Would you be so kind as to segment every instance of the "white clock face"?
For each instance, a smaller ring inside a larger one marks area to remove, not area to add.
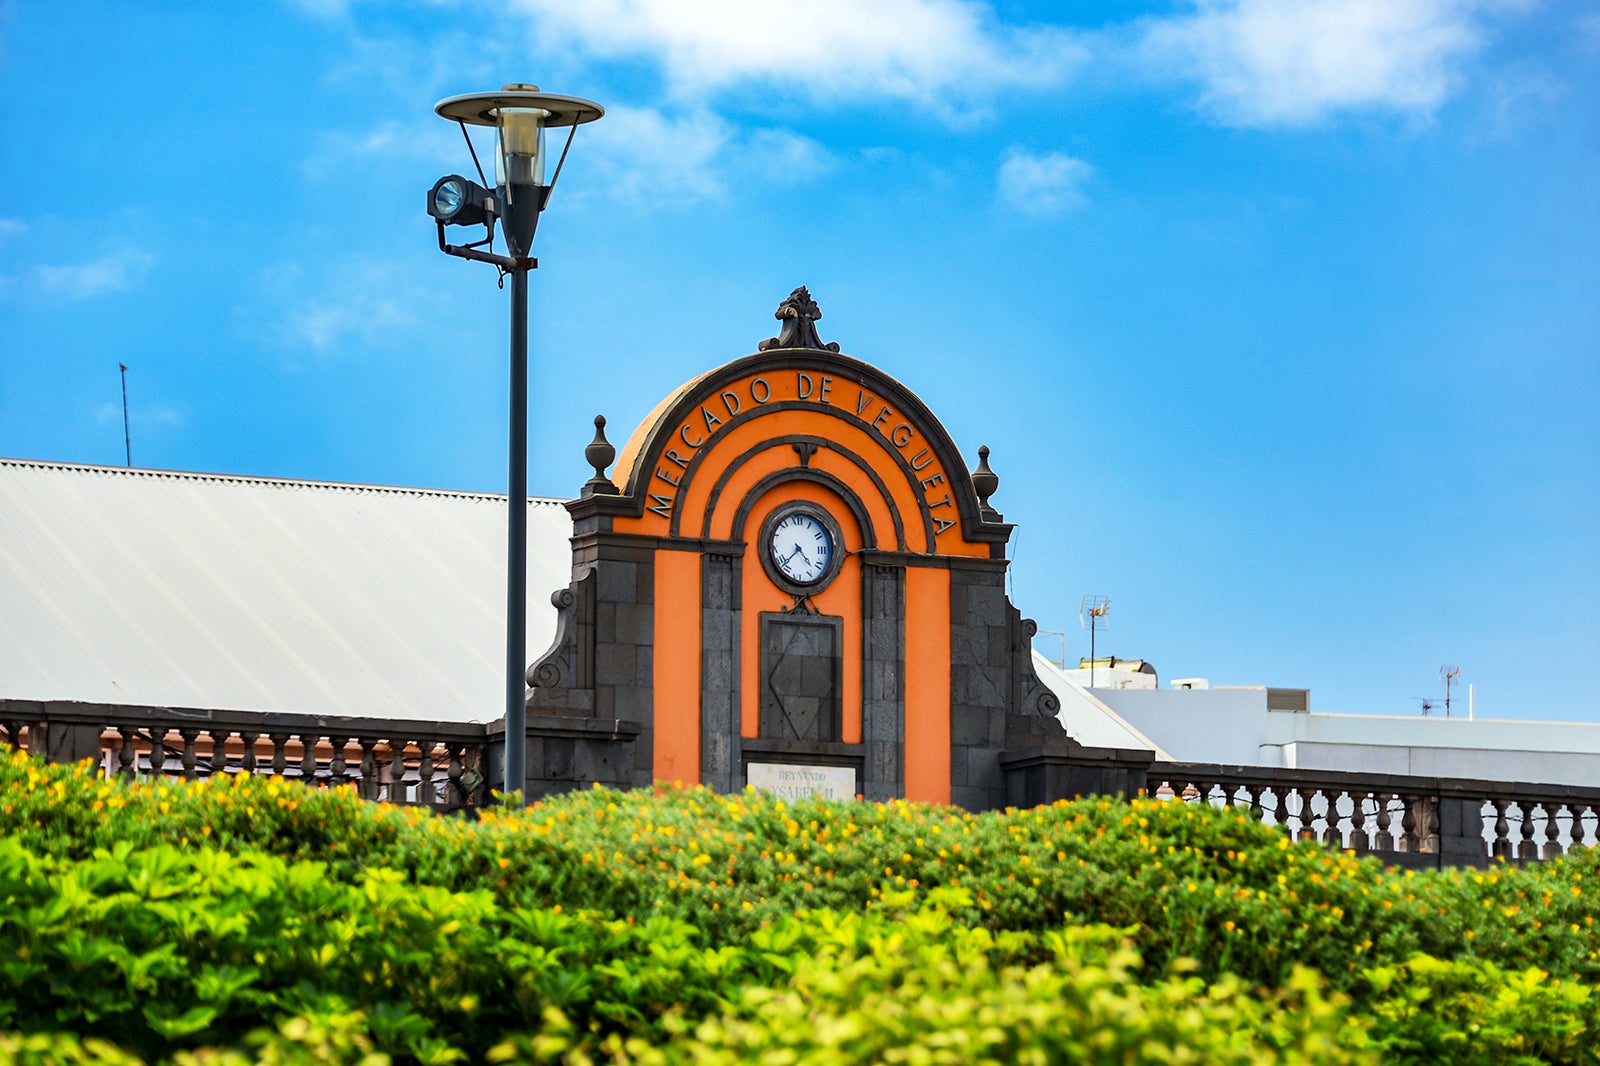
[[[781,573],[796,584],[803,585],[818,581],[828,572],[834,551],[833,540],[828,530],[817,517],[798,511],[785,517],[772,529],[769,549],[773,563]]]

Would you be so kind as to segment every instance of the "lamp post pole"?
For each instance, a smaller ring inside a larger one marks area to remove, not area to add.
[[[504,750],[504,792],[522,790],[526,777],[526,680],[525,676],[527,535],[527,426],[528,380],[527,333],[528,318],[528,275],[532,265],[511,270],[510,368],[510,429],[508,475],[508,501],[506,667],[505,745]]]
[[[538,264],[530,254],[539,218],[562,168],[577,126],[603,117],[604,109],[589,100],[545,93],[529,84],[511,84],[496,92],[451,97],[436,104],[435,113],[460,125],[476,166],[478,158],[465,129],[469,124],[497,129],[496,184],[493,191],[460,175],[447,175],[434,184],[428,195],[428,212],[436,221],[440,251],[460,258],[492,264],[511,278],[509,446],[508,457],[507,587],[504,741],[502,791],[519,795],[526,786],[526,619],[527,537],[528,275]],[[545,179],[545,130],[567,128],[567,141],[548,183]],[[487,231],[482,240],[459,245],[446,242],[447,226],[481,226]],[[496,224],[502,228],[508,255],[492,251]],[[487,183],[480,166],[478,176]]]

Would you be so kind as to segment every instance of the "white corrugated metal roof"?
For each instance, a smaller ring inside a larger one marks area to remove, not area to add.
[[[501,716],[504,702],[505,496],[0,459],[0,697],[456,721],[489,721]],[[570,581],[570,516],[557,500],[533,499],[529,505],[527,662],[546,651],[556,618],[548,597]]]

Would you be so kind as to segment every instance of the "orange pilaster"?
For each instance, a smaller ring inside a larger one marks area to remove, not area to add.
[[[950,572],[943,568],[907,567],[905,585],[905,674],[904,765],[906,799],[948,804],[951,796],[951,733],[950,718],[951,652]]]
[[[657,780],[694,785],[700,784],[701,579],[702,556],[695,552],[664,550],[655,553],[654,742],[654,775]]]

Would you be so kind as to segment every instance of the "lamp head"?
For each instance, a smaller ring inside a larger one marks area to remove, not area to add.
[[[529,254],[536,226],[556,176],[546,185],[545,162],[545,129],[575,127],[603,116],[603,108],[589,100],[540,92],[536,86],[514,82],[498,92],[455,96],[439,102],[434,109],[441,117],[465,124],[494,127],[497,132],[496,171],[498,214],[512,256],[525,258]],[[435,211],[430,194],[430,214]]]
[[[449,175],[438,180],[428,194],[427,212],[443,225],[475,225],[484,224],[495,215],[495,206],[492,194],[477,183],[458,175]]]

